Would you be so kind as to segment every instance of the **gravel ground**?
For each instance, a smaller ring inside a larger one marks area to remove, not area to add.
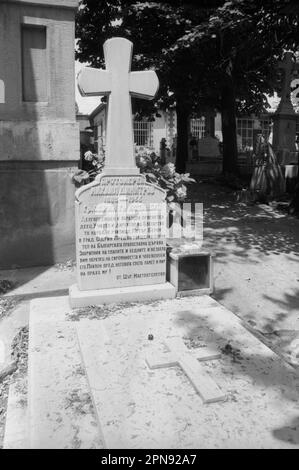
[[[279,348],[287,361],[299,355],[299,220],[276,208],[276,204],[264,205],[253,205],[237,201],[237,192],[220,184],[213,180],[192,185],[190,192],[190,199],[195,202],[203,202],[204,214],[204,240],[203,247],[215,252],[215,266],[214,273],[215,287],[214,298],[237,315],[264,341],[274,349]]]

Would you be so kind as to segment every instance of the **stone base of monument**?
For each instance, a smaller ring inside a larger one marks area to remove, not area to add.
[[[290,193],[294,192],[296,186],[298,182],[298,165],[296,164],[291,164],[289,165],[285,165],[285,177],[286,187],[286,191]]]
[[[194,162],[188,162],[186,167],[186,171],[193,175],[201,175],[212,176],[216,175],[221,174],[222,170],[222,159],[216,158],[210,158],[210,160]]]
[[[169,281],[162,284],[158,284],[138,286],[121,287],[117,288],[93,290],[85,290],[83,291],[78,288],[77,284],[72,285],[69,290],[69,301],[72,308],[84,307],[94,305],[99,305],[115,303],[146,301],[152,301],[168,299],[173,299],[176,295],[176,289]]]

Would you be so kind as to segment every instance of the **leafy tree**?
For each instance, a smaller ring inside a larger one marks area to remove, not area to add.
[[[293,1],[279,1],[233,0],[227,2],[215,9],[206,22],[197,25],[184,37],[179,40],[175,46],[184,50],[192,48],[198,69],[201,68],[200,79],[198,86],[202,91],[202,102],[221,110],[222,120],[223,146],[223,157],[224,172],[237,173],[236,114],[260,113],[265,110],[268,105],[265,94],[272,94],[276,86],[275,78],[277,62],[287,47],[295,50],[298,46],[299,35],[298,26],[298,9]]]
[[[134,108],[140,115],[175,106],[177,114],[177,171],[184,171],[188,152],[188,127],[189,117],[192,111],[198,109],[200,95],[196,78],[196,69],[192,54],[184,50],[176,49],[172,46],[193,27],[206,19],[209,11],[208,4],[219,4],[219,1],[201,1],[197,7],[191,2],[138,2],[116,1],[108,2],[89,0],[82,0],[76,23],[76,35],[78,39],[76,57],[79,61],[87,62],[96,67],[103,65],[102,45],[107,38],[114,36],[121,36],[130,39],[134,44],[133,69],[138,70],[154,67],[159,77],[160,87],[154,104],[135,101]]]
[[[161,86],[155,103],[156,109],[175,106],[177,114],[177,171],[184,171],[188,152],[188,121],[192,112],[207,107],[213,107],[221,111],[222,119],[224,172],[237,173],[236,113],[260,112],[266,108],[265,93],[272,93],[275,87],[274,72],[276,63],[285,48],[296,48],[298,39],[298,11],[293,0],[268,0],[261,2],[256,0],[206,1],[143,2],[82,0],[77,19],[76,34],[78,39],[77,58],[94,66],[103,66],[102,44],[107,38],[118,35],[132,40],[134,44],[133,66],[136,70],[154,66],[158,74]],[[135,110],[150,112],[154,110],[136,101]]]

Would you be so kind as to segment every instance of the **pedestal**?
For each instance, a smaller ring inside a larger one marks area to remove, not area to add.
[[[287,150],[290,152],[295,152],[296,150],[295,144],[296,136],[296,114],[290,110],[288,113],[279,111],[274,114],[273,119],[274,123],[273,128],[273,148],[276,153],[283,150]]]
[[[99,305],[117,303],[144,301],[152,301],[168,299],[173,299],[176,295],[175,287],[170,282],[166,282],[162,284],[158,284],[138,286],[132,286],[120,288],[102,289],[81,291],[76,284],[71,286],[69,290],[69,302],[71,307],[74,308],[84,307],[92,305]]]

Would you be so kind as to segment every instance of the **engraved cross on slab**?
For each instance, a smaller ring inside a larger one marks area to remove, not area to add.
[[[134,150],[133,127],[132,117],[131,96],[146,99],[153,99],[158,89],[159,85],[158,77],[155,72],[150,70],[146,71],[130,72],[131,64],[133,44],[126,39],[117,37],[107,40],[104,44],[104,54],[106,66],[106,70],[84,67],[78,75],[78,85],[80,93],[84,96],[93,96],[108,95],[107,135],[106,142],[106,153],[104,173],[112,175],[138,174],[140,170],[136,167]]]
[[[146,362],[150,369],[165,368],[175,366],[179,366],[189,379],[194,387],[201,397],[204,403],[210,403],[224,400],[226,397],[225,395],[218,386],[201,366],[198,362],[208,360],[219,359],[221,356],[220,352],[212,351],[206,348],[199,348],[190,352],[180,338],[172,338],[165,341],[165,344],[169,350],[169,352],[161,353],[162,352],[153,351],[146,356]]]

